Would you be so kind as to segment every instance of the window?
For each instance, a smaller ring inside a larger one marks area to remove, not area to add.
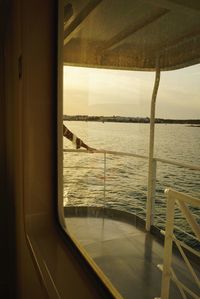
[[[164,4],[142,1],[72,1],[65,6],[63,63],[63,203],[66,232],[90,257],[116,289],[125,298],[132,298],[133,292],[140,298],[153,298],[159,296],[162,275],[155,266],[162,262],[163,247],[154,235],[161,237],[160,230],[165,228],[166,202],[164,191],[167,186],[199,197],[199,167],[194,165],[199,165],[199,131],[200,119],[198,98],[199,92],[199,61],[197,48],[200,41],[194,30],[199,24],[199,11],[183,5]],[[176,227],[184,226],[184,231],[177,233],[177,238],[198,249],[200,242],[188,240],[186,236],[193,234],[178,213],[176,221]],[[179,290],[174,286],[170,289],[178,298]],[[175,263],[179,259],[175,256]]]

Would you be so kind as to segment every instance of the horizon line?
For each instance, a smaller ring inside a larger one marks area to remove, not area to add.
[[[79,114],[75,114],[71,115],[67,114],[63,114],[63,117],[79,117],[88,118],[92,117],[101,118],[118,118],[141,119],[150,119],[150,117],[148,116],[131,116],[115,115],[107,115],[109,116],[101,115],[95,115]],[[166,120],[199,120],[200,122],[200,118],[168,118],[159,117],[155,117],[155,119]]]

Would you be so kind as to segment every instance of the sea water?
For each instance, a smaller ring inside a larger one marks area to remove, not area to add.
[[[126,157],[122,155],[106,155],[99,153],[64,153],[63,171],[64,177],[64,206],[103,206],[133,213],[145,219],[146,215],[147,186],[148,172],[148,160],[134,157]],[[149,124],[133,123],[118,123],[86,122],[70,121],[64,123],[69,129],[91,147],[101,150],[108,150],[118,152],[122,152],[148,156],[149,144]],[[155,129],[155,140],[154,157],[198,166],[200,166],[200,127],[182,124],[156,124]],[[157,162],[156,173],[155,216],[155,225],[161,228],[164,226],[166,210],[166,199],[164,193],[165,188],[169,187],[181,192],[200,198],[200,171],[187,169],[183,167],[171,165],[166,163]],[[175,224],[185,230],[191,233],[190,229],[178,210],[176,216]],[[69,149],[73,148],[73,144],[64,137],[64,148]],[[199,217],[200,212],[197,208],[192,211]],[[181,237],[181,230],[179,234]]]

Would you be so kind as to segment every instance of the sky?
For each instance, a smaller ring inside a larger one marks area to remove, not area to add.
[[[128,71],[118,70],[110,70],[78,67],[64,66],[63,91],[63,113],[67,115],[96,115],[107,116],[114,115],[138,117],[146,117],[150,115],[150,111],[151,97],[154,83],[155,73],[151,72]],[[161,74],[160,84],[156,103],[156,118],[186,119],[200,119],[200,64],[188,67],[180,70],[163,72]]]

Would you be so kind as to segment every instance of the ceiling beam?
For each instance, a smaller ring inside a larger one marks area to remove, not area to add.
[[[84,22],[92,11],[103,1],[101,0],[90,0],[86,6],[81,10],[75,18],[64,31],[64,45],[66,45],[68,41],[72,38],[72,35],[76,32],[80,30],[83,25]]]
[[[155,11],[144,18],[143,18],[136,23],[129,25],[121,31],[106,42],[101,50],[102,53],[108,50],[111,50],[115,48],[121,44],[127,38],[135,33],[141,29],[154,22],[161,17],[169,12],[168,10],[164,9],[160,8],[162,9],[153,10]]]

